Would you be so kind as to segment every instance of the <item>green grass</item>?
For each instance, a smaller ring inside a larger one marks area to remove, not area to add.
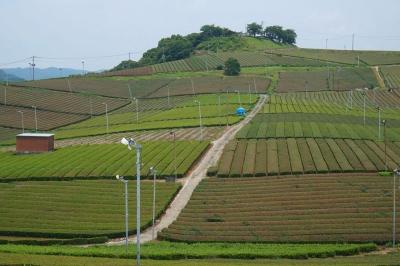
[[[194,266],[233,266],[264,265],[282,266],[283,265],[306,265],[311,266],[318,265],[341,265],[345,266],[352,265],[392,265],[400,260],[400,254],[386,254],[381,255],[368,255],[351,257],[319,258],[303,260],[281,259],[257,259],[253,260],[237,259],[202,259],[198,260],[194,259],[176,260],[141,260],[143,266],[185,266],[189,265]],[[107,266],[111,265],[120,266],[132,265],[132,259],[119,259],[103,258],[81,257],[66,256],[44,255],[32,255],[22,254],[0,253],[0,260],[5,263],[14,264],[30,264],[48,266],[74,266],[78,265],[95,266]]]
[[[0,152],[0,159],[2,163],[0,167],[0,181],[23,180],[45,180],[49,179],[56,180],[79,178],[103,178],[112,177],[116,175],[135,176],[135,152],[128,150],[126,146],[119,144],[99,144],[97,145],[81,145],[62,148],[50,153],[25,155],[18,155],[8,152]],[[142,143],[142,155],[141,159],[143,164],[141,173],[143,177],[149,176],[149,168],[152,166],[156,168],[159,176],[168,176],[173,174],[174,158],[174,143],[165,141],[155,141]],[[176,164],[178,177],[183,176],[208,145],[208,142],[190,141],[176,141]]]
[[[0,216],[0,240],[4,240],[3,236],[9,236],[8,241],[36,240],[41,241],[60,238],[94,237],[102,235],[109,236],[123,236],[125,228],[125,218],[124,184],[115,180],[94,180],[56,181],[45,181],[0,183]],[[157,182],[156,215],[160,216],[181,186],[175,183]],[[142,210],[141,227],[145,228],[151,224],[152,212],[153,182],[141,181],[141,202]],[[135,209],[136,203],[136,182],[131,181],[128,188],[130,209],[129,218],[129,229],[131,233],[135,233],[136,217]],[[16,236],[26,236],[20,239]],[[37,237],[32,239],[25,237]]]
[[[232,258],[238,259],[281,258],[299,259],[332,257],[336,255],[353,255],[362,252],[368,252],[376,249],[376,244],[276,244],[237,244],[215,243],[210,244],[202,243],[189,244],[183,243],[157,242],[143,244],[141,248],[141,255],[143,259],[161,259],[165,260],[188,259]],[[124,246],[98,246],[85,248],[69,246],[58,247],[54,246],[43,247],[16,245],[0,245],[0,252],[49,255],[84,256],[122,258],[127,258]],[[135,258],[135,245],[130,245],[128,257]]]

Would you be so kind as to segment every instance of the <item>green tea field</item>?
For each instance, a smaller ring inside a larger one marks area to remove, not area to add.
[[[188,204],[179,217],[170,227],[162,232],[161,237],[169,240],[195,242],[201,241],[214,242],[357,242],[375,241],[383,243],[391,240],[391,204],[392,200],[391,187],[392,178],[373,175],[364,176],[352,175],[333,176],[329,175],[316,175],[318,176],[285,177],[236,178],[232,179],[210,178],[203,181],[198,187]]]

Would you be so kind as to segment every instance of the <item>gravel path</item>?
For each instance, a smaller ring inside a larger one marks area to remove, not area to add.
[[[197,165],[195,167],[188,177],[183,180],[183,186],[179,193],[176,196],[163,216],[156,222],[155,229],[156,234],[174,222],[177,218],[190,199],[193,192],[197,186],[206,176],[207,169],[212,166],[217,164],[225,146],[230,140],[234,138],[235,134],[255,116],[260,111],[264,104],[267,96],[262,94],[258,102],[251,112],[239,123],[226,129],[226,131],[216,140],[212,142],[212,146]],[[144,243],[153,240],[152,235],[152,227],[150,227],[141,233],[141,243]],[[106,243],[109,245],[120,245],[125,243],[125,238],[119,238],[117,239],[113,239]],[[129,236],[129,242],[136,242],[136,235]]]

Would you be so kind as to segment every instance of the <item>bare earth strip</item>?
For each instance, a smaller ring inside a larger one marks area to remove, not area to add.
[[[155,230],[156,234],[167,227],[175,221],[188,202],[194,190],[200,182],[201,180],[205,178],[207,169],[217,163],[221,155],[226,144],[234,138],[235,134],[255,116],[262,108],[266,100],[266,95],[261,95],[257,104],[253,110],[248,114],[246,118],[239,123],[226,129],[224,133],[216,140],[212,142],[212,146],[197,165],[195,167],[188,177],[180,181],[183,182],[183,187],[174,199],[165,213],[157,222],[155,226]],[[153,240],[152,235],[152,228],[150,227],[141,233],[141,243],[144,243]],[[125,238],[111,239],[107,244],[110,245],[116,245],[125,244]],[[130,242],[136,242],[136,235],[133,235],[128,238]]]

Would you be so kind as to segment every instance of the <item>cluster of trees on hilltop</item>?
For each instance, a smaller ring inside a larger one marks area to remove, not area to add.
[[[185,36],[179,35],[179,34],[164,38],[159,41],[157,47],[147,50],[143,55],[141,59],[137,62],[131,60],[123,61],[112,70],[120,70],[122,69],[148,65],[164,62],[182,59],[189,57],[199,44],[212,38],[217,37],[225,37],[238,36],[238,33],[229,29],[213,25],[203,25],[201,28],[199,33],[192,33]]]
[[[296,32],[292,29],[283,29],[283,27],[278,25],[272,26],[268,26],[264,28],[261,24],[258,24],[254,22],[252,23],[247,25],[247,33],[251,36],[255,37],[260,36],[258,37],[263,37],[272,41],[284,44],[295,44],[297,36]]]
[[[183,59],[189,57],[197,48],[201,48],[200,44],[217,37],[232,37],[232,41],[238,41],[233,38],[241,35],[241,34],[226,28],[213,25],[204,25],[201,28],[199,33],[193,33],[183,36],[178,34],[159,40],[157,47],[147,50],[139,61],[125,60],[111,70],[119,70],[149,65],[176,60]],[[285,30],[280,26],[273,26],[263,29],[263,27],[256,23],[247,24],[247,31],[249,35],[254,37],[261,36],[276,42],[288,44],[294,44],[297,36],[293,30],[289,29]]]

